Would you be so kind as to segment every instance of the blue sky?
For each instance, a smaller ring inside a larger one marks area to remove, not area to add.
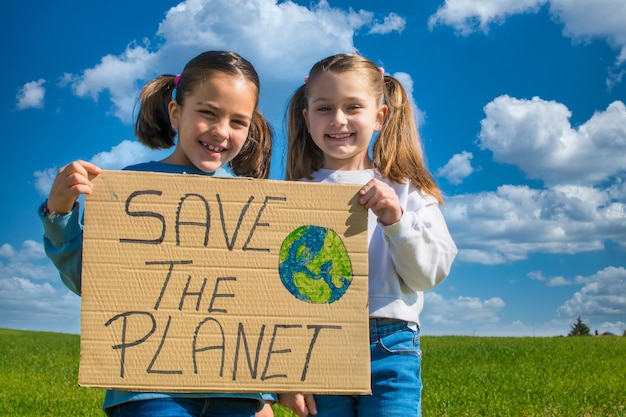
[[[427,295],[422,320],[423,335],[532,336],[566,335],[579,315],[592,330],[622,334],[626,326],[626,33],[626,3],[622,0],[482,0],[362,1],[190,0],[183,2],[156,0],[85,2],[66,0],[55,2],[10,2],[2,15],[2,111],[4,150],[1,154],[3,211],[0,229],[0,327],[79,333],[80,299],[66,289],[43,252],[37,208],[47,194],[57,169],[74,159],[86,159],[110,169],[165,156],[140,146],[133,136],[133,108],[139,87],[159,74],[180,72],[186,61],[205,49],[237,50],[254,64],[262,79],[261,109],[279,132],[271,178],[282,179],[283,112],[290,93],[301,84],[312,63],[330,54],[358,50],[401,80],[414,99],[428,164],[445,194],[446,206],[443,211],[460,251],[449,278]]]

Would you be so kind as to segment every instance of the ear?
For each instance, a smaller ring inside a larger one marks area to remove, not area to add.
[[[180,121],[180,111],[181,111],[179,106],[175,100],[171,100],[168,105],[168,110],[170,122],[172,129],[177,130],[179,129]]]
[[[308,115],[308,111],[306,108],[302,110],[303,116],[304,117],[307,128],[310,134],[310,125]]]
[[[381,130],[388,111],[388,107],[386,104],[382,104],[379,109],[376,115],[375,131],[378,132]]]

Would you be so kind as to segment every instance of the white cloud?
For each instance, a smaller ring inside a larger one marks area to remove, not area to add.
[[[79,333],[80,298],[72,294],[65,287],[56,288],[48,282],[38,283],[19,277],[8,277],[0,275],[0,327],[5,327],[28,330],[36,330],[57,331],[69,333]]]
[[[548,280],[547,285],[551,287],[562,286],[572,285],[573,283],[569,281],[564,277],[560,276],[556,276],[558,277],[553,277]]]
[[[484,32],[488,32],[490,24],[502,24],[509,16],[522,13],[534,13],[548,0],[446,0],[444,4],[438,9],[436,13],[429,18],[428,24],[431,29],[438,24],[448,25],[454,27],[457,32],[464,36],[477,30]]]
[[[526,186],[503,185],[494,192],[448,196],[444,214],[459,249],[458,259],[462,261],[489,264],[498,264],[526,259],[530,253],[564,253],[571,254],[604,249],[604,241],[612,241],[626,248],[626,225],[623,220],[626,216],[626,204],[612,199],[610,191],[580,186],[559,186],[544,190],[536,190]]]
[[[16,105],[17,109],[22,110],[30,108],[43,108],[44,106],[45,89],[42,85],[46,82],[43,78],[38,80],[26,83],[17,93],[17,103]]]
[[[493,297],[485,300],[474,297],[459,296],[455,298],[447,298],[434,291],[425,292],[425,308],[420,317],[422,327],[427,334],[458,334],[469,335],[478,333],[484,335],[497,324],[500,328],[500,319],[499,315],[505,307],[504,301],[498,297]]]
[[[104,169],[121,169],[127,166],[141,162],[158,159],[163,159],[156,156],[161,152],[151,150],[137,141],[125,140],[111,149],[111,151],[98,153],[89,161]],[[172,151],[165,151],[167,155]]]
[[[427,292],[425,295],[425,301],[428,305],[423,314],[432,323],[443,325],[450,325],[454,326],[464,323],[471,322],[477,324],[497,323],[499,320],[498,314],[505,306],[504,302],[500,297],[495,297],[485,300],[474,297],[459,296],[455,298],[446,298],[435,292]]]
[[[461,184],[463,180],[474,172],[474,169],[471,165],[471,160],[473,157],[472,153],[465,151],[461,153],[453,155],[451,159],[442,167],[436,172],[436,175],[446,178],[450,183],[456,185]]]
[[[454,28],[460,35],[467,35],[476,31],[488,32],[490,27],[495,24],[503,24],[507,18],[513,15],[538,12],[543,5],[549,4],[550,13],[553,18],[564,26],[563,34],[577,41],[583,42],[593,39],[602,39],[618,51],[615,66],[618,67],[626,62],[626,4],[623,0],[603,0],[591,1],[569,0],[447,0],[429,19],[428,23],[431,30],[438,25],[448,25]],[[611,71],[607,80],[609,89],[613,83],[621,82],[623,71]]]
[[[413,89],[414,83],[412,78],[410,74],[403,72],[397,72],[392,75],[399,81],[406,91],[406,92],[409,97],[414,114],[415,120],[418,127],[422,125],[425,121],[426,116],[424,112],[420,109],[416,102],[414,98]]]
[[[606,39],[610,45],[620,50],[616,63],[620,65],[626,61],[626,19],[626,3],[622,0],[596,0],[592,2],[571,0],[550,0],[550,12],[560,22],[564,24],[564,34],[576,40],[584,41],[595,38]]]
[[[532,280],[543,281],[547,280],[546,279],[541,271],[532,271],[528,273],[527,272],[527,277]]]
[[[534,97],[530,100],[513,98],[506,95],[496,98],[484,107],[486,118],[481,121],[480,148],[491,150],[495,161],[516,165],[524,171],[529,178],[542,179],[547,185],[562,184],[591,185],[606,181],[610,177],[625,173],[624,156],[626,152],[626,107],[622,101],[616,101],[610,104],[605,111],[596,112],[586,123],[574,128],[569,121],[571,113],[563,104]]]
[[[375,23],[370,29],[368,33],[373,34],[385,34],[393,32],[402,32],[406,25],[406,19],[395,13],[391,13],[385,17],[382,23]]]
[[[613,322],[604,322],[599,326],[598,330],[600,334],[607,332],[620,336],[625,335],[624,332],[626,328],[626,323],[619,321]]]
[[[100,63],[94,67],[87,69],[79,76],[70,76],[72,89],[75,94],[80,97],[89,96],[96,100],[101,92],[108,90],[112,102],[114,106],[112,113],[123,121],[128,122],[132,120],[132,110],[140,87],[137,82],[159,74],[154,74],[154,62],[157,57],[142,46],[130,45],[122,55],[118,56],[108,55],[102,58]]]
[[[606,268],[589,277],[576,277],[577,281],[584,282],[583,288],[575,293],[572,297],[559,307],[558,313],[565,317],[574,318],[578,316],[589,317],[608,317],[623,318],[626,314],[626,269],[622,267],[606,267]]]
[[[76,95],[96,99],[107,90],[113,105],[112,113],[125,122],[132,121],[132,111],[140,86],[160,74],[180,72],[189,58],[204,50],[217,49],[235,50],[252,62],[264,81],[262,89],[276,92],[271,86],[280,82],[284,85],[286,80],[300,81],[314,62],[328,55],[340,52],[355,51],[353,40],[356,31],[369,27],[376,33],[401,30],[403,20],[399,15],[391,14],[383,18],[382,26],[375,23],[373,13],[363,10],[356,11],[332,8],[326,0],[322,0],[308,8],[289,1],[265,0],[187,0],[170,9],[159,26],[156,35],[161,41],[154,47],[147,42],[142,45],[130,44],[121,55],[106,55],[97,66],[87,69],[80,75],[65,74],[62,82],[70,82]]]
[[[7,243],[0,245],[0,327],[35,330],[61,331],[77,333],[79,329],[80,305],[79,298],[69,292],[62,283],[57,271],[45,255],[42,244],[31,240],[26,240],[19,249]]]
[[[0,277],[22,277],[27,279],[40,280],[50,279],[54,268],[48,263],[42,244],[31,240],[27,240],[23,242],[22,247],[18,249],[7,243],[0,246]]]
[[[57,168],[48,168],[48,169],[37,171],[33,174],[35,180],[34,185],[39,194],[46,197],[49,193],[57,173]]]
[[[527,274],[527,278],[534,280],[545,282],[547,286],[551,287],[576,285],[581,283],[581,277],[577,277],[577,279],[573,280],[569,280],[563,276],[545,277],[541,271],[532,271]]]

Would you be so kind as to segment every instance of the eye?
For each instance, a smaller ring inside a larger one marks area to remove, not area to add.
[[[200,113],[207,116],[214,117],[217,115],[211,110],[209,109],[202,109],[198,111]]]
[[[330,107],[328,106],[320,106],[316,108],[317,111],[322,112],[330,111]]]
[[[249,126],[249,122],[245,120],[239,119],[234,119],[236,120],[232,120],[232,123],[237,126],[235,127],[248,128]]]

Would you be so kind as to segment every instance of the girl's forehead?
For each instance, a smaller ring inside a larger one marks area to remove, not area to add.
[[[199,74],[195,76],[190,77],[193,81],[187,85],[193,90],[203,88],[208,83],[222,83],[231,84],[236,82],[240,83],[244,83],[250,86],[253,90],[257,90],[256,84],[251,80],[240,74],[232,74],[220,71],[213,70],[203,74]]]
[[[345,71],[343,72],[325,72],[320,74],[309,81],[308,92],[309,98],[318,95],[333,95],[331,96],[341,95],[347,92],[353,94],[373,96],[375,92],[369,78],[364,73],[356,71]]]
[[[360,71],[327,71],[321,73],[316,77],[315,77],[314,81],[319,80],[324,80],[327,82],[347,82],[358,81],[363,82],[369,80],[366,74]]]
[[[209,95],[221,92],[235,91],[241,94],[251,95],[258,98],[258,90],[254,82],[240,75],[234,75],[216,72],[208,76],[193,87],[191,93],[193,95]]]

